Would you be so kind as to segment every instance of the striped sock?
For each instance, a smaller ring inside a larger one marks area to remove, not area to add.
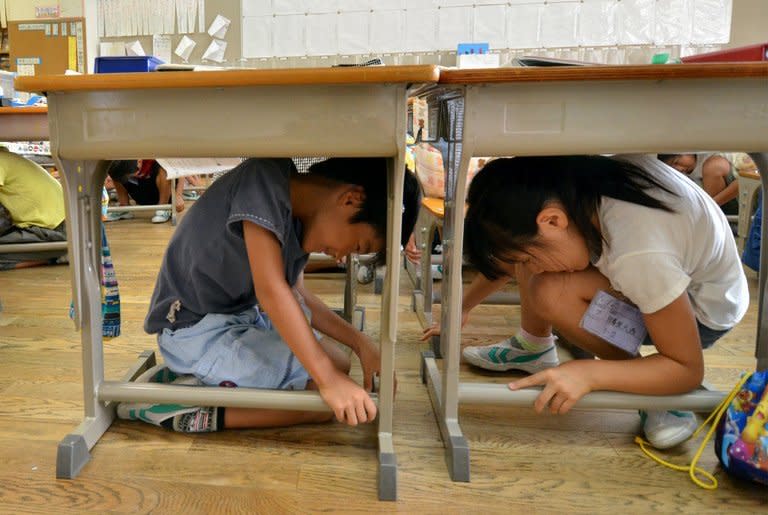
[[[547,350],[554,345],[556,338],[553,334],[543,337],[533,335],[529,333],[521,327],[516,336],[512,340],[514,346],[515,342],[521,349],[531,352],[539,352]]]
[[[189,433],[214,432],[224,429],[224,418],[225,408],[209,407],[202,407],[194,411],[180,414],[168,419],[162,423],[163,426],[178,432]]]

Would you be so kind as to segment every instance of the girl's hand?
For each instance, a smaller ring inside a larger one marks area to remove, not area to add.
[[[431,326],[425,329],[419,341],[426,341],[433,336],[437,336],[441,333],[440,324],[438,321]],[[467,323],[469,318],[469,312],[462,311],[462,316],[461,325],[462,329]]]
[[[422,251],[418,247],[415,242],[415,238],[412,233],[404,249],[405,258],[409,261],[414,264],[418,264],[421,258]]]
[[[579,399],[592,390],[592,386],[582,362],[572,361],[556,367],[542,371],[510,383],[509,388],[513,391],[532,386],[545,386],[534,403],[534,408],[538,414],[548,407],[549,411],[554,414],[565,414],[574,406]]]

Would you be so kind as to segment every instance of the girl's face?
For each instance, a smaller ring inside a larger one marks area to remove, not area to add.
[[[586,269],[590,264],[590,254],[585,239],[570,220],[559,204],[554,204],[543,209],[537,217],[538,233],[534,243],[521,251],[511,252],[503,256],[504,261],[510,261],[525,267],[530,273],[535,274],[546,272],[573,272]],[[503,268],[512,275],[514,274],[514,264],[502,263]]]

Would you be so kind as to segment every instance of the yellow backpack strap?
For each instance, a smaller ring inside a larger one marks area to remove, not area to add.
[[[708,424],[711,424],[704,438],[700,444],[690,464],[686,465],[678,465],[665,460],[661,458],[648,449],[646,446],[651,444],[637,435],[634,440],[640,447],[643,453],[656,462],[664,466],[677,471],[687,472],[693,482],[702,488],[710,490],[715,490],[718,485],[716,478],[710,473],[696,466],[707,445],[716,429],[719,422],[731,403],[751,375],[749,374],[744,374],[731,391],[712,412],[708,417],[697,429],[693,434],[691,438],[696,438]],[[702,477],[707,480],[706,482],[699,477]]]

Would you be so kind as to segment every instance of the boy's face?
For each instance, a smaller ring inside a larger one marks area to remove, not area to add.
[[[321,252],[340,260],[351,254],[362,254],[377,253],[384,248],[385,240],[380,236],[372,225],[365,223],[350,223],[349,220],[357,213],[364,198],[362,191],[355,188],[351,188],[338,196],[335,202],[323,208],[305,230],[303,245],[304,250],[308,252]]]

